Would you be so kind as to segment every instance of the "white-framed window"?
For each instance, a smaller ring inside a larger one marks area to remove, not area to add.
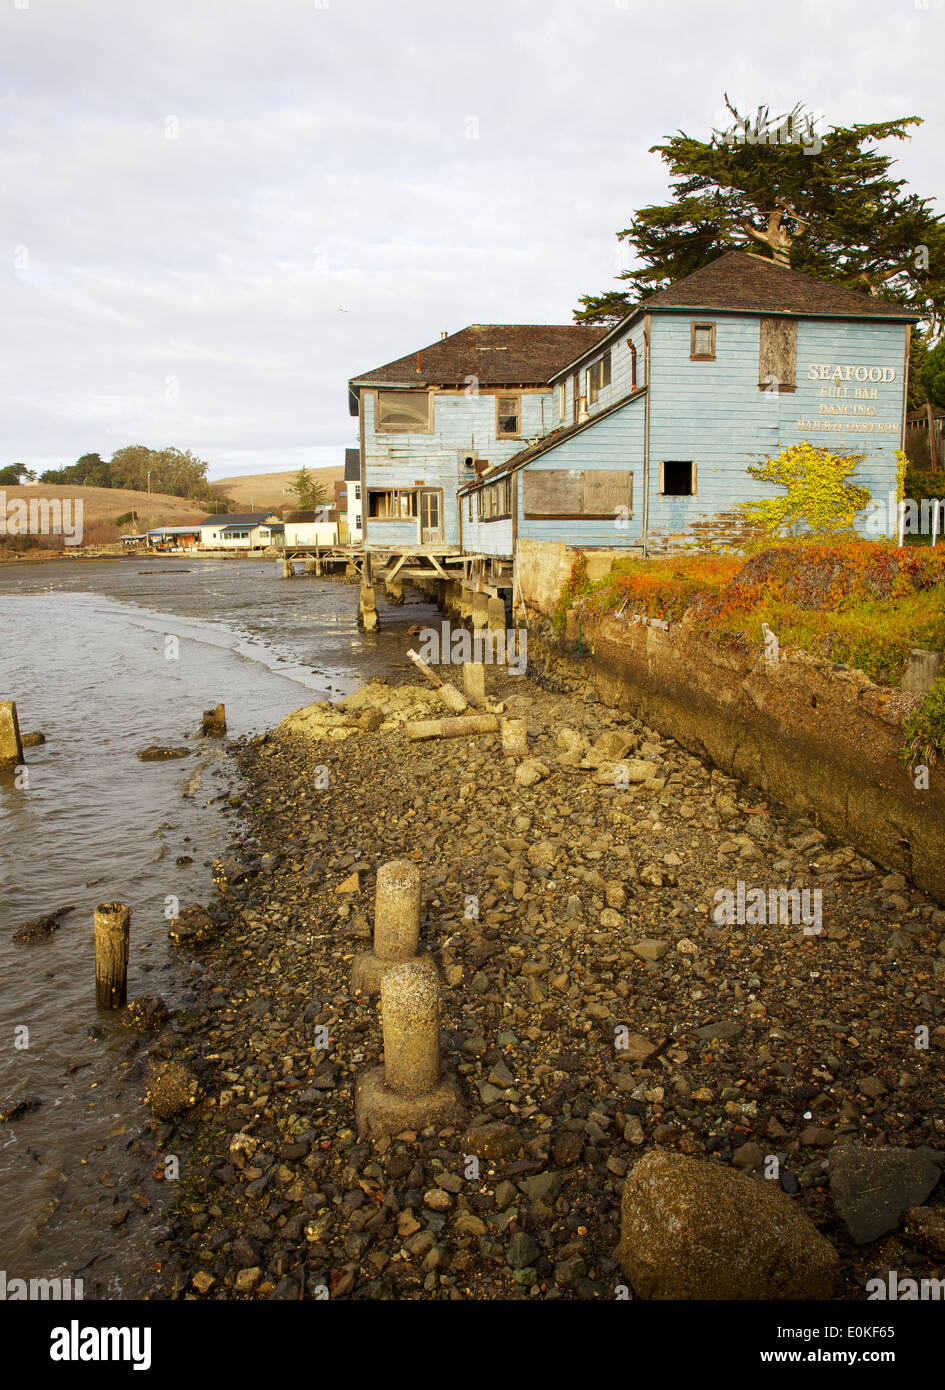
[[[558,395],[558,415],[559,423],[564,423],[566,414],[567,404],[567,385],[566,381],[562,381],[558,385],[557,391]]]
[[[378,389],[375,416],[375,429],[379,432],[431,432],[431,393],[425,390],[403,389],[390,390]]]

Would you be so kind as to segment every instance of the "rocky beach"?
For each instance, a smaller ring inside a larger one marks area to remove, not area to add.
[[[156,1172],[176,1157],[180,1171],[150,1290],[152,1298],[491,1300],[719,1297],[864,1299],[872,1277],[945,1277],[945,1209],[936,1190],[945,1156],[940,986],[945,969],[945,911],[899,875],[882,868],[599,699],[581,667],[531,661],[528,676],[487,668],[487,694],[500,719],[525,722],[527,752],[505,757],[500,734],[409,741],[404,724],[443,713],[430,686],[373,682],[338,704],[313,704],[269,732],[230,745],[243,780],[237,833],[214,869],[216,893],[172,922],[172,940],[194,956],[196,1001],[152,1037],[148,1085]],[[365,1141],[355,1128],[355,1078],[383,1055],[378,999],[350,993],[351,960],[371,942],[377,869],[394,858],[414,861],[421,871],[421,944],[439,973],[442,1062],[460,1086],[464,1121]],[[719,892],[741,885],[820,890],[820,926],[719,913]],[[698,1269],[679,1257],[682,1247],[699,1252]]]

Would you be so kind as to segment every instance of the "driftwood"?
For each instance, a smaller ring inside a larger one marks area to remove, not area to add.
[[[499,725],[497,717],[489,714],[480,714],[460,717],[413,721],[405,724],[404,731],[408,740],[420,740],[438,738],[457,737],[498,732]]]

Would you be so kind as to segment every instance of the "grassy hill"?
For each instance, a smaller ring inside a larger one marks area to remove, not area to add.
[[[295,504],[294,494],[288,491],[299,470],[290,470],[212,480],[211,485],[218,495],[229,497],[244,510],[259,510],[271,508],[281,511]],[[333,494],[334,481],[344,478],[344,465],[337,465],[326,468],[309,469],[315,479],[324,485],[330,498]]]
[[[145,530],[156,525],[184,525],[201,520],[208,512],[203,503],[180,497],[132,490],[63,485],[40,484],[32,487],[7,487],[0,489],[5,496],[8,516],[11,501],[22,497],[28,504],[45,498],[71,502],[75,513],[75,503],[81,498],[83,543],[97,545],[116,542],[122,533]],[[137,522],[117,523],[117,517],[131,511],[136,512]],[[56,548],[56,538],[50,542]]]

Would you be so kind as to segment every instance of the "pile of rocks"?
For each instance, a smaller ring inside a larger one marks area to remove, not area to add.
[[[945,913],[907,883],[701,762],[655,732],[570,689],[554,694],[525,678],[493,677],[492,692],[525,727],[525,749],[504,759],[500,735],[410,745],[399,728],[432,693],[417,687],[371,686],[339,710],[341,721],[379,714],[370,739],[312,732],[353,727],[301,711],[274,734],[242,745],[247,821],[213,914],[230,925],[202,948],[202,1005],[175,1023],[175,1049],[202,1085],[193,1106],[158,1132],[164,1146],[184,1154],[185,1194],[161,1263],[165,1296],[418,1298],[613,1298],[619,1286],[638,1296],[863,1296],[867,1278],[886,1267],[935,1274],[944,1122],[940,1115]],[[358,1075],[381,1060],[376,996],[350,992],[351,960],[368,946],[377,870],[393,858],[413,860],[421,871],[420,943],[440,975],[441,1053],[457,1077],[468,1118],[372,1139],[356,1133],[354,1101]],[[823,933],[808,936],[800,925],[717,921],[715,894],[737,883],[818,887],[823,895]],[[725,1210],[768,1273],[735,1260],[714,1213]],[[856,1202],[882,1185],[883,1232],[863,1231]],[[532,784],[514,776],[531,759],[546,769]]]

